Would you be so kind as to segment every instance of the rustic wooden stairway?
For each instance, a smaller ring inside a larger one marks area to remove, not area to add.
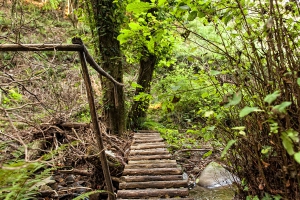
[[[118,192],[117,193],[117,199],[172,199],[179,198],[187,200],[192,200],[192,198],[188,198],[187,180],[183,180],[181,168],[177,165],[176,160],[172,160],[164,142],[159,133],[142,131],[134,134],[134,139],[132,144],[128,163],[125,167],[122,178],[123,182],[120,183]]]

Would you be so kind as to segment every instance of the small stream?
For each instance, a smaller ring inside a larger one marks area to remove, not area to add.
[[[194,198],[194,200],[232,200],[234,197],[235,193],[233,188],[229,186],[225,186],[216,188],[205,188],[200,186],[196,186],[196,187],[191,190],[190,189],[189,196],[190,198]]]
[[[210,162],[212,163],[208,164],[201,174],[200,177],[197,178],[197,182],[196,186],[192,189],[190,191],[189,197],[191,197],[195,199],[196,200],[230,200],[234,199],[235,193],[235,187],[231,184],[234,182],[239,182],[239,179],[224,168],[219,164],[215,162]]]

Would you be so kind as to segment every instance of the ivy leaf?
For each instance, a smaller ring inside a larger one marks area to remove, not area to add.
[[[214,70],[210,70],[210,75],[215,76],[221,73],[220,71]]]
[[[245,107],[240,111],[239,116],[240,118],[244,117],[253,112],[261,111],[263,110],[261,110],[257,107],[249,107],[247,106]]]
[[[264,98],[264,102],[266,102],[270,104],[277,99],[278,96],[280,96],[280,91],[276,90],[278,91],[276,91],[273,93],[268,95]]]
[[[142,86],[135,82],[132,82],[131,85],[132,88],[144,88]]]
[[[126,8],[126,11],[129,12],[133,12],[135,14],[139,14],[147,11],[153,7],[150,3],[146,2],[132,2],[134,3],[129,3]]]
[[[237,92],[233,94],[233,98],[230,100],[228,104],[226,104],[226,107],[230,106],[234,106],[238,104],[239,104],[242,99],[242,97],[241,92]]]
[[[197,13],[199,12],[196,11],[192,11],[189,15],[187,19],[188,21],[192,21],[197,17]]]
[[[300,165],[300,152],[298,152],[294,154],[294,157],[295,161],[299,163]]]
[[[284,113],[286,112],[285,108],[289,106],[293,103],[287,101],[286,102],[282,102],[282,103],[273,107],[273,109],[279,112]]]
[[[223,151],[221,155],[221,157],[224,157],[227,152],[231,147],[237,140],[230,140],[227,144]]]
[[[189,10],[191,8],[187,5],[183,5],[178,7],[181,9],[184,10]]]
[[[292,141],[288,136],[286,132],[283,132],[281,136],[282,142],[282,143],[284,147],[287,151],[289,155],[291,155],[295,154],[293,147],[293,145]]]

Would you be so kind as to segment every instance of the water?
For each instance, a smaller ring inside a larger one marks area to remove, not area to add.
[[[235,195],[234,188],[230,186],[225,187],[209,188],[205,188],[200,186],[196,186],[196,187],[191,190],[190,189],[189,196],[190,198],[194,198],[196,200],[231,200],[233,199]]]

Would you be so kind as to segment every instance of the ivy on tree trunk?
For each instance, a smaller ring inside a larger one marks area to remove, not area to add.
[[[116,4],[111,0],[91,0],[93,8],[95,22],[99,39],[99,46],[101,57],[102,64],[102,68],[107,72],[119,82],[123,83],[123,69],[121,55],[120,45],[118,40],[116,39],[119,33],[120,28],[120,24],[117,20],[119,16],[116,16],[120,11]],[[104,97],[103,101],[104,105],[104,110],[103,112],[105,121],[108,128],[112,133],[122,135],[125,130],[125,126],[126,118],[125,112],[124,91],[122,87],[116,86],[111,82],[107,80],[103,79]]]
[[[148,94],[150,93],[152,77],[153,77],[153,73],[154,71],[157,58],[156,55],[145,53],[145,55],[140,59],[140,63],[139,74],[137,82],[137,84],[143,87],[141,89],[140,87],[136,88],[135,95],[137,95],[142,92]],[[149,104],[149,99],[145,99],[141,101],[134,101],[129,114],[129,122],[128,122],[131,129],[139,129],[141,128],[141,124],[143,120],[146,116],[146,114]]]

